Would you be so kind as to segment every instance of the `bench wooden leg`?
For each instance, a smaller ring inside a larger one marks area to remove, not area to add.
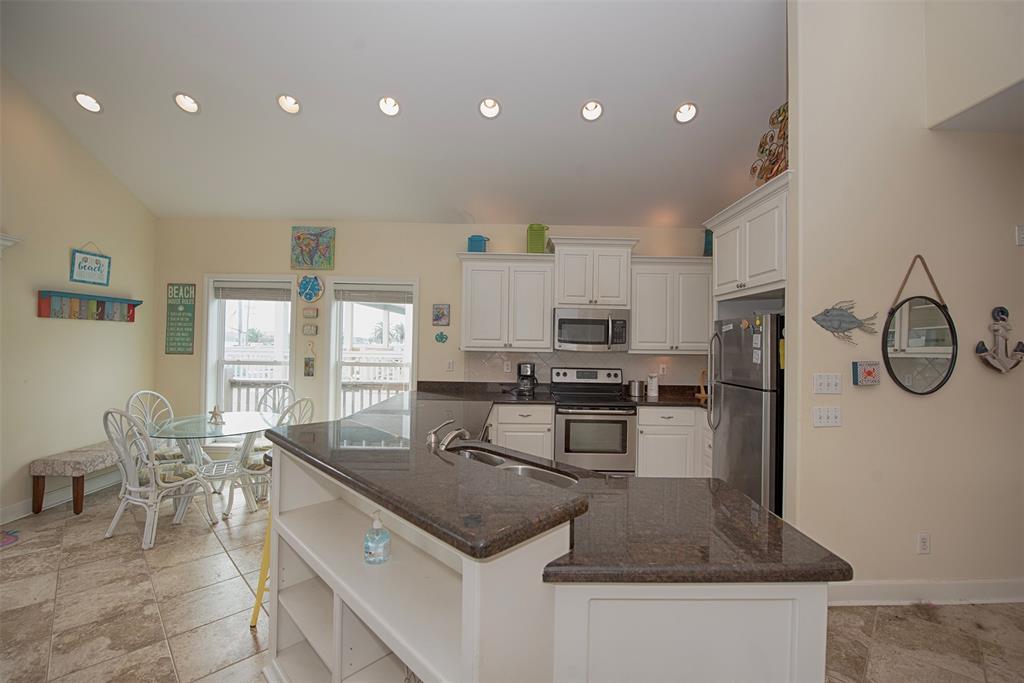
[[[72,477],[73,503],[73,511],[76,515],[81,513],[83,509],[84,497],[84,476]]]
[[[32,510],[34,514],[39,514],[42,510],[45,491],[45,476],[39,475],[32,475],[33,484],[32,505]]]

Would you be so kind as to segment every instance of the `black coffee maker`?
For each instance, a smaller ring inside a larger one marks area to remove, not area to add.
[[[532,394],[537,383],[536,371],[535,364],[531,362],[522,362],[517,365],[518,385],[518,394]]]

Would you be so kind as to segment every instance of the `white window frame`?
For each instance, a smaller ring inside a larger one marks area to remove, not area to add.
[[[300,313],[297,286],[297,276],[289,274],[233,274],[204,274],[204,289],[205,313],[203,319],[202,374],[200,390],[200,404],[206,412],[213,406],[212,401],[208,403],[208,388],[211,384],[212,377],[219,381],[219,352],[217,358],[211,358],[210,348],[223,349],[224,320],[222,315],[217,314],[217,321],[212,320],[217,312],[223,307],[216,306],[216,300],[214,296],[214,281],[249,282],[278,282],[288,285],[292,294],[291,303],[291,318],[289,322],[289,383],[293,384],[297,376],[296,369],[300,367],[297,361],[297,317]]]
[[[417,385],[418,353],[419,349],[418,338],[418,327],[421,316],[419,298],[420,278],[352,277],[337,276],[331,279],[325,286],[325,297],[330,296],[328,315],[330,334],[329,346],[330,366],[328,380],[325,384],[324,405],[328,406],[330,420],[339,419],[340,409],[336,396],[340,393],[334,390],[335,383],[340,384],[341,365],[338,359],[340,355],[340,336],[339,331],[342,321],[337,312],[338,308],[334,293],[338,284],[371,285],[396,285],[412,287],[413,308],[409,338],[412,344],[410,355],[410,389],[415,390]]]

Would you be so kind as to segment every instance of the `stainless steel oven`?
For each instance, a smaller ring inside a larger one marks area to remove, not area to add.
[[[555,350],[580,351],[628,351],[629,310],[620,309],[602,309],[556,308],[554,312],[554,346]]]
[[[620,472],[636,472],[636,407],[588,406],[561,406],[556,403],[555,416],[555,461],[593,470]]]

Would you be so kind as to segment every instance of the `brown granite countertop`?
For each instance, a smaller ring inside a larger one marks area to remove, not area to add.
[[[344,420],[267,431],[267,437],[326,473],[445,542],[474,557],[485,558],[518,544],[568,520],[572,520],[572,551],[545,566],[543,580],[550,583],[696,583],[818,582],[851,580],[854,571],[848,563],[722,480],[698,478],[641,478],[600,474],[478,442],[468,442],[509,457],[575,475],[580,481],[568,490],[521,478],[480,463],[455,457],[434,455],[423,445],[426,431],[448,418],[477,434],[500,391],[472,388],[456,397],[450,392],[419,391],[395,397]],[[520,402],[512,396],[502,402]]]
[[[457,425],[481,428],[492,403],[428,397],[414,392],[397,396],[343,420],[276,428],[265,433],[268,439],[329,476],[460,551],[474,558],[488,558],[568,521],[586,511],[588,498],[580,493],[542,483],[460,458],[439,456],[425,446],[426,432],[447,419],[455,419]]]
[[[419,392],[433,395],[466,400],[488,401],[504,404],[551,404],[556,403],[550,392],[550,385],[538,385],[532,395],[524,396],[516,393],[514,384],[475,382],[447,382],[421,381],[416,385]],[[653,399],[623,395],[623,400],[640,407],[705,407],[705,402],[697,397],[697,387],[688,385],[666,385],[659,388],[659,396]]]
[[[852,566],[721,479],[689,478],[583,478],[574,489],[588,495],[589,510],[574,521],[574,546],[570,553],[548,564],[543,573],[545,582],[665,583],[670,582],[812,582],[852,580]]]

